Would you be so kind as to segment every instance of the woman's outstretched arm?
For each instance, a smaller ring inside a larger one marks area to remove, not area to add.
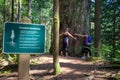
[[[76,38],[68,32],[67,34],[72,38],[76,40]]]

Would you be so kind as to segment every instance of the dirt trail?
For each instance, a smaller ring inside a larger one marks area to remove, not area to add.
[[[61,57],[60,55],[59,60],[61,67],[62,71],[61,74],[55,76],[52,74],[53,70],[53,59],[52,55],[41,55],[43,56],[39,57],[32,58],[31,62],[36,62],[37,60],[37,62],[36,66],[35,63],[33,66],[33,63],[30,67],[30,72],[31,80],[108,80],[105,78],[105,74],[106,76],[108,72],[109,74],[109,71],[107,72],[103,70],[100,69],[98,70],[99,65],[97,65],[92,62],[88,62],[77,57]],[[18,75],[17,72],[14,72],[9,75],[2,77],[0,77],[0,80],[17,80]]]

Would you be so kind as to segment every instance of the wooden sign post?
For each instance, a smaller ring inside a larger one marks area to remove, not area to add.
[[[19,58],[18,69],[18,80],[30,80],[29,70],[30,68],[30,55],[28,54],[19,54]],[[29,19],[27,20],[22,19],[21,22],[26,23],[31,23],[31,21]]]
[[[19,57],[19,62],[18,67],[19,65],[18,70],[19,79],[17,80],[30,80],[29,70],[30,66],[29,64],[30,60],[30,55],[28,54],[20,54]]]

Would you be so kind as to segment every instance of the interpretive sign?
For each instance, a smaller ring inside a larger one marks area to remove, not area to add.
[[[29,53],[33,53],[31,54],[36,53],[34,54],[44,53],[45,49],[45,26],[40,24],[35,24],[19,23],[15,23],[7,22],[7,24],[6,22],[4,26],[3,43],[3,53],[16,53],[18,54],[27,53],[25,54]]]

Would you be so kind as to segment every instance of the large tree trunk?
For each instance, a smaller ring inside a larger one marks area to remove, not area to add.
[[[64,1],[66,0],[61,0],[60,3],[60,21],[61,19],[60,26],[60,32],[62,32],[65,27],[69,27],[70,28],[70,32],[71,34],[78,33],[82,34],[88,30],[89,30],[89,0],[68,0]],[[78,39],[77,44],[76,44],[75,40],[71,39],[70,40],[69,53],[72,55],[80,55],[81,50],[83,43],[83,38],[76,38]]]
[[[52,50],[53,54],[53,62],[54,70],[54,74],[58,74],[62,71],[61,70],[59,62],[59,0],[54,0],[54,8],[53,6],[54,10],[53,20],[54,18],[53,22],[54,20],[53,33],[53,46],[54,44],[53,48],[53,52]]]
[[[101,46],[101,0],[95,0],[95,32],[94,41],[94,45],[97,50],[96,56],[100,56]]]

